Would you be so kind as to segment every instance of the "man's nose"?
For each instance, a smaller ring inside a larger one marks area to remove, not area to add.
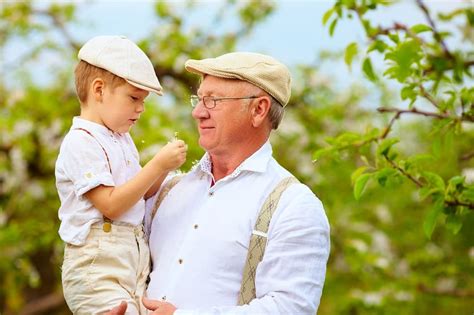
[[[205,107],[202,101],[201,101],[193,108],[192,113],[192,117],[196,119],[198,119],[205,118],[209,116],[209,112],[207,108],[205,108]]]

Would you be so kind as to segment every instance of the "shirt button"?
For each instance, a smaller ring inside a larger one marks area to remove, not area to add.
[[[184,263],[183,262],[183,259],[179,259],[178,262],[180,264]]]
[[[164,296],[161,298],[164,302],[166,300],[166,296]]]
[[[198,228],[198,224],[195,224],[194,227],[194,229],[197,229]]]
[[[212,192],[209,192],[209,196],[213,196],[214,192],[210,191]]]

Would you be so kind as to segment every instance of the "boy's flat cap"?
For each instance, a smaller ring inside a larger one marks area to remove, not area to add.
[[[78,58],[90,64],[108,71],[124,79],[131,85],[150,92],[154,92],[159,95],[163,95],[162,89],[151,62],[144,52],[133,42],[123,36],[98,36],[89,40],[83,45],[78,54]]]

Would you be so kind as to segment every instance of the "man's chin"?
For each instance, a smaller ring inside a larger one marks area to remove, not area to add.
[[[209,151],[212,147],[209,142],[210,141],[207,141],[201,137],[199,140],[199,146],[206,151]]]

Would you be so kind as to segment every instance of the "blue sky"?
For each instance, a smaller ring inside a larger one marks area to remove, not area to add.
[[[277,1],[278,9],[272,16],[257,28],[252,36],[239,44],[238,49],[248,51],[256,51],[270,54],[292,67],[298,64],[310,64],[322,50],[341,51],[351,42],[357,42],[363,45],[366,40],[359,23],[354,20],[347,20],[339,22],[333,37],[329,36],[327,27],[322,26],[322,16],[332,5],[334,1],[320,0],[288,0]],[[148,35],[150,31],[156,28],[158,23],[154,15],[153,2],[142,0],[135,1],[127,0],[103,0],[101,1],[76,1],[78,6],[78,17],[80,28],[75,28],[70,30],[76,38],[83,41],[100,34],[122,34],[133,40],[138,40]],[[373,20],[388,26],[397,20],[409,25],[426,22],[425,18],[417,8],[414,0],[406,0],[373,14]],[[37,63],[33,64],[36,73],[35,77],[42,82],[46,82],[50,67],[59,66],[62,61],[47,54],[43,54]],[[210,12],[218,6],[219,2],[215,1],[198,1],[198,10],[189,13],[189,26],[198,25],[204,21]],[[29,41],[16,41],[5,49],[2,57],[4,63],[10,66],[15,63],[15,59],[28,49]],[[424,0],[434,12],[446,11],[467,2],[459,0]],[[342,63],[330,66],[329,72],[336,72],[343,76],[357,76],[361,73],[356,70],[350,73]],[[179,9],[182,9],[182,0],[169,1]],[[232,28],[232,17],[224,24],[222,28]],[[42,0],[35,3],[40,6],[50,3],[50,1]]]

